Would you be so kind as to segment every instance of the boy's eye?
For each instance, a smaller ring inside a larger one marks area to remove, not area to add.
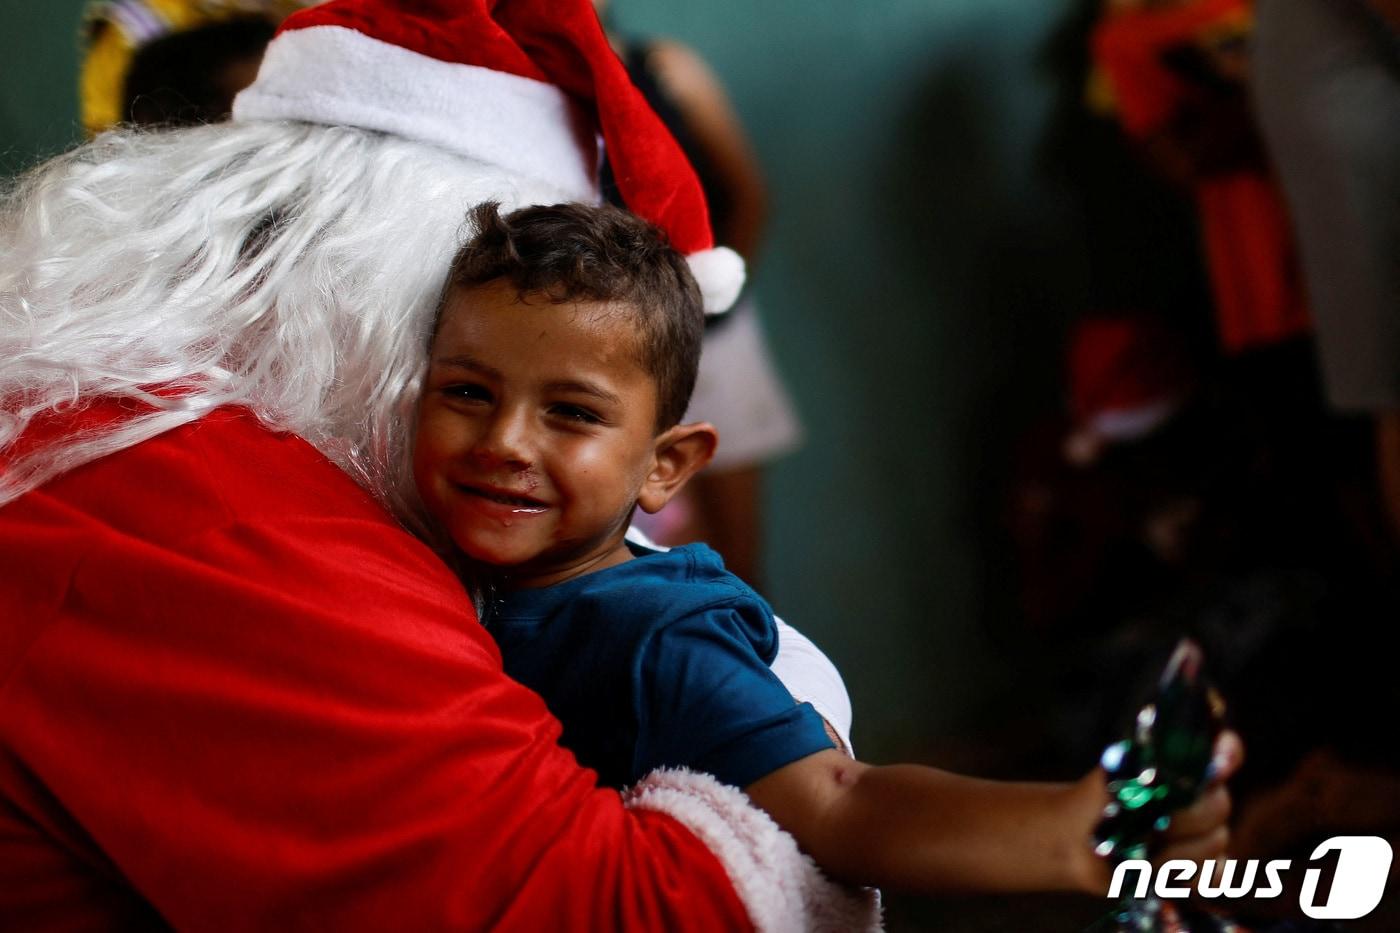
[[[566,403],[556,403],[549,408],[550,413],[569,420],[587,424],[601,424],[603,419],[596,413],[584,407]]]
[[[478,384],[468,384],[460,383],[446,386],[442,389],[443,393],[451,398],[469,401],[491,402],[491,394],[485,387]]]

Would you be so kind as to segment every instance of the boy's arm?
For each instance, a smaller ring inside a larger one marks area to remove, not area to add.
[[[954,890],[988,892],[1075,890],[1103,895],[1109,882],[1108,865],[1094,855],[1091,835],[1108,800],[1102,771],[1096,769],[1074,783],[1011,783],[971,778],[917,765],[868,766],[832,750],[814,754],[765,776],[744,789],[831,875],[845,881],[922,892]],[[1175,814],[1162,858],[1202,859],[1221,853],[1227,841],[1228,793],[1217,783],[1196,804]],[[1216,748],[1223,780],[1238,766],[1242,749],[1234,734],[1226,734]]]

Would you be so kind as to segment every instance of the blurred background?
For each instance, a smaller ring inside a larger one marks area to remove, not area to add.
[[[720,482],[668,531],[683,538],[726,502],[743,501],[733,556],[781,613],[824,648],[842,671],[855,705],[855,746],[867,761],[916,761],[992,777],[1075,778],[1121,733],[1180,635],[1196,636],[1252,753],[1241,783],[1241,844],[1260,854],[1287,851],[1333,829],[1388,831],[1398,819],[1393,734],[1397,485],[1388,486],[1389,420],[1400,399],[1358,400],[1333,385],[1353,371],[1351,351],[1326,343],[1320,362],[1309,293],[1327,282],[1326,256],[1302,243],[1291,211],[1309,196],[1277,174],[1274,147],[1301,145],[1268,130],[1269,102],[1251,55],[1269,5],[1217,0],[866,0],[611,0],[604,16],[621,45],[664,36],[689,48],[659,80],[702,143],[715,113],[767,210],[748,230],[755,328],[766,336],[766,375],[784,409],[781,443],[755,456],[746,492]],[[80,0],[0,0],[0,174],[12,174],[79,141]],[[1103,906],[1078,898],[941,904],[891,899],[892,929],[1076,930]],[[1365,35],[1395,54],[1388,20],[1351,0]],[[1385,333],[1357,338],[1400,383],[1400,355],[1385,357]],[[1274,28],[1275,54],[1285,55],[1287,26],[1327,34],[1295,19]],[[670,82],[695,79],[695,61],[711,103]],[[1357,120],[1370,125],[1381,117],[1358,103]],[[1378,202],[1400,218],[1393,188]],[[1393,237],[1374,251],[1399,257]]]

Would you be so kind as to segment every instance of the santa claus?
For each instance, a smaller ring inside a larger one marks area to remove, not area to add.
[[[870,899],[833,888],[747,798],[701,774],[656,773],[624,795],[602,788],[556,742],[560,729],[539,698],[507,679],[464,587],[439,557],[407,471],[411,420],[430,321],[469,206],[593,200],[600,132],[629,207],[665,228],[691,261],[713,308],[732,300],[743,274],[736,257],[713,249],[696,180],[611,53],[588,0],[335,0],[293,15],[270,45],[256,81],[236,99],[233,123],[162,132],[117,130],[35,169],[8,194],[0,220],[0,785],[0,917],[17,930],[169,926],[180,929],[855,929],[875,922]],[[790,632],[777,667],[843,729],[847,699],[830,663]]]

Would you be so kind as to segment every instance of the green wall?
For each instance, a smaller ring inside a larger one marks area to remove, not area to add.
[[[11,173],[36,161],[39,156],[60,152],[80,136],[77,120],[76,89],[78,26],[82,4],[76,0],[0,0],[0,173]]]
[[[1083,301],[1081,253],[1071,214],[1033,167],[1054,89],[1037,56],[1070,0],[871,0],[858,4],[813,0],[613,0],[613,15],[625,30],[678,37],[698,49],[724,80],[768,170],[776,209],[757,288],[777,354],[802,410],[810,439],[805,449],[775,467],[768,492],[770,592],[777,609],[817,639],[843,668],[857,708],[856,742],[869,757],[887,759],[976,744],[983,715],[1020,675],[995,652],[991,635],[1010,619],[1005,553],[997,530],[999,491],[1011,441],[1031,413],[1054,405],[1059,337],[1064,319]],[[12,171],[75,140],[75,45],[79,0],[0,0],[0,171]]]

